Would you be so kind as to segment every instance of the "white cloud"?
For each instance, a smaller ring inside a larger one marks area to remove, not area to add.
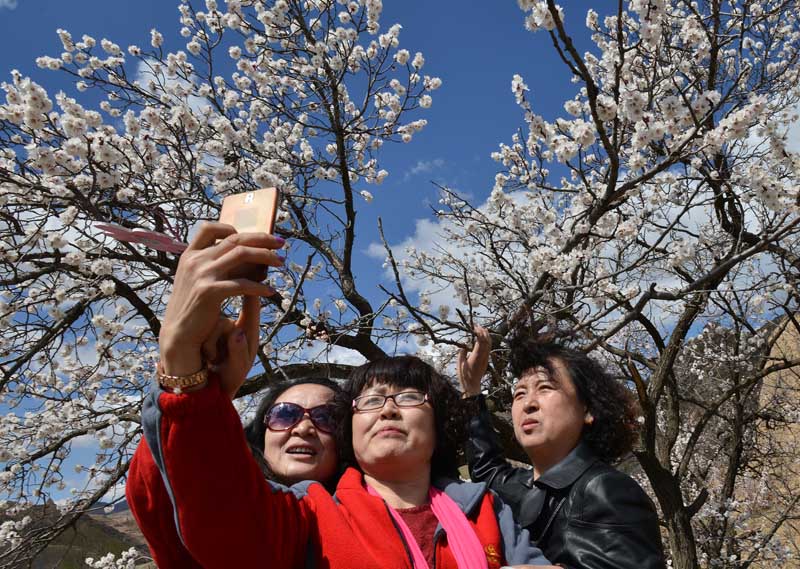
[[[795,152],[800,152],[800,104],[796,104],[792,109],[787,109],[794,119],[782,125],[786,130],[786,146],[788,150]],[[750,131],[745,141],[745,146],[748,151],[756,150],[759,146],[768,144],[764,136],[758,134],[758,129],[753,127]]]
[[[435,282],[428,278],[409,278],[402,269],[403,261],[411,259],[410,250],[436,257],[446,253],[457,259],[469,258],[478,252],[475,246],[456,245],[446,237],[446,230],[452,222],[445,218],[440,220],[425,218],[416,220],[413,232],[401,241],[389,244],[393,255],[400,269],[401,281],[406,293],[413,297],[414,293],[425,292],[429,298],[433,313],[442,305],[465,310],[465,306],[456,299],[452,287],[439,283],[444,287],[434,291],[431,285]],[[686,211],[675,205],[665,205],[660,212],[669,219],[680,219],[680,226],[688,235],[701,233],[703,228],[717,223],[708,207],[698,205]],[[680,306],[673,302],[659,302],[653,301],[647,304],[646,315],[666,334],[674,327]],[[642,277],[648,282],[655,282],[660,290],[681,289],[686,283],[675,274],[654,271]],[[383,261],[387,257],[383,243],[372,242],[366,250],[366,255]],[[759,220],[750,208],[745,213],[745,225],[751,231],[757,233],[761,230]],[[739,271],[732,275],[732,288],[746,288],[749,284],[747,271]],[[762,255],[750,261],[759,266],[762,273],[773,270],[775,260]],[[613,243],[609,242],[596,251],[597,255],[614,257]],[[614,311],[598,322],[600,326],[612,324],[621,314]],[[790,133],[800,147],[800,125],[795,122]],[[658,236],[650,226],[643,236],[650,242],[655,242]],[[668,248],[676,236],[670,233],[660,244]],[[511,199],[520,202],[526,198],[523,192],[509,194]],[[394,276],[391,267],[386,267],[385,278],[394,283]],[[477,211],[486,211],[487,202],[476,207]],[[511,262],[523,261],[507,258]]]
[[[84,434],[77,437],[72,440],[72,444],[73,448],[86,448],[97,449],[97,441],[95,435]]]
[[[457,258],[468,256],[470,252],[462,246],[457,245],[445,238],[443,228],[452,223],[447,220],[433,220],[425,218],[416,220],[413,233],[398,243],[389,244],[400,271],[401,282],[405,292],[413,301],[414,296],[424,291],[430,301],[433,313],[441,306],[449,306],[451,318],[456,318],[455,309],[468,312],[467,306],[460,302],[450,286],[444,286],[443,282],[436,283],[441,286],[431,286],[435,283],[429,278],[410,278],[403,268],[403,261],[411,259],[410,251],[425,252],[436,257],[446,252]],[[440,356],[441,354],[430,345],[419,346],[415,338],[406,337],[401,344],[395,347],[397,353],[406,352],[424,357]],[[366,255],[383,261],[386,257],[386,251],[382,243],[371,243],[366,251]],[[385,278],[394,284],[394,276],[391,267],[386,265]],[[448,368],[448,362],[438,360],[433,364],[439,368]],[[388,288],[395,288],[393,284]],[[451,373],[452,369],[445,372]]]
[[[428,161],[424,160],[420,160],[415,164],[404,174],[403,179],[405,181],[418,174],[429,173],[437,169],[440,169],[444,167],[446,163],[444,159],[440,158],[436,158]]]
[[[456,258],[463,258],[475,253],[479,250],[474,246],[467,247],[456,244],[447,238],[445,228],[452,227],[454,232],[458,233],[459,229],[454,227],[452,221],[447,218],[440,219],[422,218],[415,221],[414,232],[399,243],[389,243],[393,255],[401,270],[403,261],[412,259],[409,251],[425,252],[432,256],[439,256],[443,254],[449,254]],[[440,305],[447,305],[454,309],[465,307],[455,299],[452,291],[449,287],[437,292],[431,292],[430,287],[432,281],[428,279],[410,279],[401,271],[402,284],[406,292],[420,293],[424,290],[428,293],[434,308]],[[382,243],[372,242],[366,250],[366,254],[371,257],[382,260],[386,259],[386,251]],[[510,199],[516,202],[521,202],[526,199],[524,193],[510,193]],[[394,281],[394,277],[391,267],[387,266],[385,274],[390,280]],[[487,207],[487,201],[476,207],[477,211],[485,211]],[[462,197],[468,197],[453,190]]]
[[[396,261],[401,268],[404,261],[410,259],[409,250],[432,252],[446,250],[454,253],[459,250],[454,244],[443,239],[443,222],[424,218],[416,220],[414,233],[399,243],[389,245]],[[429,287],[430,281],[411,279],[406,278],[401,269],[402,284],[407,292],[418,292]],[[368,256],[382,260],[386,258],[386,251],[382,243],[374,242],[368,246],[366,252]],[[451,291],[443,291],[442,300],[448,300],[447,304],[452,304],[453,296]],[[388,278],[394,279],[391,267],[386,267],[386,274]]]
[[[310,346],[306,349],[302,355],[302,360],[312,361],[318,363],[350,365],[357,366],[366,362],[366,359],[359,353],[353,350],[318,341],[312,341]]]
[[[11,10],[15,9],[18,5],[18,4],[17,0],[0,0],[0,9],[6,8]]]

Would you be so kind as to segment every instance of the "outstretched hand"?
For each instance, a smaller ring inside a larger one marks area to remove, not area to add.
[[[175,277],[173,291],[169,301],[159,337],[160,356],[165,373],[172,375],[186,375],[196,372],[203,364],[204,356],[214,355],[216,340],[228,331],[244,331],[248,353],[253,352],[248,361],[251,364],[257,345],[259,296],[271,296],[275,292],[267,285],[242,275],[242,267],[246,265],[281,266],[284,260],[274,251],[283,245],[283,239],[264,233],[237,233],[232,226],[218,223],[205,223],[181,257]],[[219,317],[222,301],[233,296],[253,297],[246,301],[242,313],[235,323]],[[233,350],[244,357],[243,347],[237,343],[237,334],[231,334],[227,341],[233,342]],[[255,341],[250,342],[254,333]]]
[[[475,343],[470,353],[463,349],[459,351],[457,359],[457,372],[460,384],[465,397],[477,395],[481,393],[481,379],[486,372],[488,366],[489,356],[491,348],[491,339],[488,330],[476,324],[474,328],[475,336]]]

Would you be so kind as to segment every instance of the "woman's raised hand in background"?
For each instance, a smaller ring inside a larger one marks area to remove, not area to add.
[[[481,379],[486,372],[488,366],[489,356],[491,349],[491,339],[488,330],[476,324],[474,328],[475,336],[475,343],[470,353],[463,349],[459,351],[457,359],[457,372],[462,391],[465,397],[477,395],[481,393]]]

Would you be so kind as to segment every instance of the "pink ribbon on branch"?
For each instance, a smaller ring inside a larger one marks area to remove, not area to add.
[[[176,254],[180,254],[187,248],[187,244],[164,233],[155,231],[136,228],[134,229],[129,229],[116,224],[102,223],[95,223],[94,227],[98,229],[107,235],[116,239],[119,241],[140,244],[152,249]]]

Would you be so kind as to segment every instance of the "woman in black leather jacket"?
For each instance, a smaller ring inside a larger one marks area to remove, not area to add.
[[[462,352],[459,357],[458,371],[464,394],[474,407],[466,448],[472,480],[486,482],[512,509],[520,525],[530,531],[532,540],[553,563],[569,569],[664,569],[665,565],[657,516],[653,503],[633,479],[610,465],[630,452],[636,433],[636,412],[631,393],[582,352],[551,342],[544,342],[518,334],[511,342],[510,368],[516,379],[511,413],[515,437],[531,460],[533,470],[512,467],[507,461],[491,425],[491,418],[480,390],[480,381],[486,370],[491,342],[487,330],[476,326],[477,343],[471,353]]]

